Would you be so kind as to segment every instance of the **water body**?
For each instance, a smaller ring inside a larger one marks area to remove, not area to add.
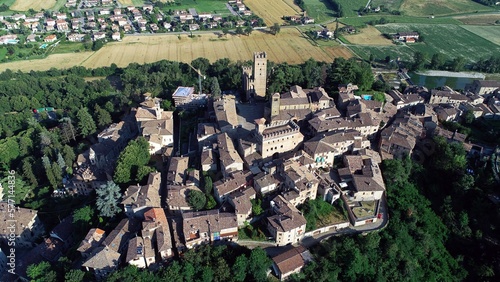
[[[450,87],[453,89],[459,89],[463,90],[467,84],[474,82],[472,81],[479,78],[459,77],[435,76],[430,76],[414,73],[409,73],[409,74],[413,83],[420,86],[424,86],[429,89],[432,89],[438,87],[445,86],[445,85]]]

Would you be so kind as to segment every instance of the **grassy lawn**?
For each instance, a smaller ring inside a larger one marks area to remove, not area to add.
[[[403,45],[383,46],[370,46],[354,45],[349,46],[353,51],[367,61],[372,53],[376,60],[385,60],[386,56],[390,56],[392,60],[399,57],[403,61],[412,61],[413,57],[414,51],[408,47]]]
[[[181,3],[181,5],[173,4],[168,9],[177,10],[183,10],[191,8],[195,8],[197,12],[207,12],[225,15],[231,14],[225,5],[226,1],[218,0],[197,0],[199,1],[191,0],[177,0],[177,3]]]
[[[461,27],[477,35],[498,45],[500,45],[500,26],[479,26],[465,25]]]
[[[482,11],[493,11],[494,9],[470,0],[447,0],[439,1],[417,0],[404,0],[400,7],[405,14],[413,16],[447,15],[462,13],[472,13]]]
[[[267,237],[271,237],[267,230],[265,226],[265,219],[263,219],[258,222],[245,226],[244,228],[238,229],[238,235],[239,239],[247,240],[262,241],[267,241]]]
[[[455,19],[448,17],[439,17],[432,19],[425,17],[395,16],[397,15],[367,15],[360,17],[346,17],[339,20],[342,24],[349,25],[360,27],[358,26],[365,26],[368,22],[373,21],[380,20],[383,16],[389,23],[411,23],[434,24],[462,24],[461,22]]]
[[[352,210],[357,219],[373,216],[374,216],[376,212],[376,201],[362,201],[364,202],[359,202],[361,206],[358,206],[352,207]]]
[[[460,26],[456,25],[424,24],[388,24],[376,26],[382,33],[395,33],[403,31],[418,31],[424,38],[424,42],[408,45],[411,50],[426,53],[430,56],[435,53],[440,53],[445,55],[449,60],[458,56],[462,56],[469,61],[474,61],[500,53],[500,46],[486,39],[464,29]]]
[[[357,12],[359,8],[364,7],[365,7],[368,1],[369,0],[336,0],[341,6],[344,13],[344,16],[349,16],[347,17],[353,16],[357,16]]]
[[[2,60],[5,56],[7,53],[7,49],[5,48],[0,48],[0,60]]]
[[[306,231],[310,231],[319,228],[331,225],[338,223],[345,222],[347,218],[346,214],[343,208],[343,204],[341,200],[337,200],[333,205],[331,205],[319,198],[314,200],[310,200],[302,205],[300,209],[306,219],[307,223],[306,227]]]
[[[63,5],[65,5],[67,1],[65,0],[57,0],[56,4],[53,6],[51,10],[53,10],[57,11],[63,7],[65,6]]]
[[[316,23],[320,23],[325,21],[332,20],[334,19],[335,13],[332,9],[332,8],[328,2],[326,2],[318,0],[304,0],[305,10],[306,8],[307,14],[308,16],[314,18]]]
[[[84,48],[83,43],[76,43],[64,42],[66,43],[61,43],[57,45],[54,49],[52,49],[51,53],[70,53],[84,51]]]
[[[372,0],[371,4],[371,7],[378,7],[383,6],[388,9],[392,11],[393,10],[399,10],[402,4],[405,0]]]

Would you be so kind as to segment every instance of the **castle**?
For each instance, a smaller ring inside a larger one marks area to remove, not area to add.
[[[243,66],[242,71],[243,69],[243,87],[247,102],[251,97],[258,98],[265,98],[266,94],[267,72],[267,56],[266,52],[254,52],[254,60],[253,67],[249,67]]]

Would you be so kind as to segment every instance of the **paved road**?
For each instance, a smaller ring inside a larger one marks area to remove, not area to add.
[[[239,16],[239,14],[235,11],[234,10],[231,5],[230,5],[227,3],[225,4],[228,9],[231,13],[231,14],[235,16]]]

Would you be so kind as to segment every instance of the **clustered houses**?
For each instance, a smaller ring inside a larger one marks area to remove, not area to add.
[[[214,14],[207,12],[198,12],[193,8],[186,10],[176,10],[169,13],[162,11],[150,4],[146,4],[141,7],[128,6],[124,7],[117,7],[115,1],[109,0],[67,0],[65,5],[70,11],[66,13],[53,12],[49,15],[40,12],[28,18],[25,14],[17,14],[2,17],[1,23],[8,32],[23,27],[42,38],[55,32],[63,33],[73,42],[81,42],[74,38],[80,39],[87,35],[94,40],[113,40],[118,41],[122,39],[123,33],[136,33],[140,32],[157,33],[201,30],[208,29],[233,28],[239,25],[256,27],[263,24],[262,20],[255,16],[240,2],[236,1],[232,8],[235,15],[229,16]],[[5,44],[17,44],[16,40],[8,40]],[[44,41],[50,43],[55,41]],[[0,40],[0,44],[5,41]]]
[[[325,231],[319,229],[306,234],[306,219],[298,208],[309,200],[320,198],[331,204],[338,200],[346,209],[349,221],[326,229],[341,228],[350,224],[356,226],[377,222],[381,217],[380,211],[384,201],[385,187],[380,166],[382,160],[412,155],[427,137],[442,136],[449,142],[465,142],[466,136],[445,130],[439,126],[439,120],[455,120],[463,111],[470,111],[477,117],[500,118],[500,83],[489,81],[474,81],[462,94],[446,87],[429,91],[422,87],[409,87],[402,92],[394,91],[386,94],[386,102],[365,100],[367,95],[359,95],[357,85],[339,85],[339,95],[336,105],[323,88],[304,89],[295,85],[286,93],[274,93],[265,109],[262,117],[255,120],[255,128],[251,130],[235,125],[238,119],[234,95],[225,95],[207,106],[206,120],[198,125],[190,140],[198,142],[199,153],[180,156],[171,153],[174,137],[173,113],[160,109],[161,100],[144,94],[145,100],[119,123],[112,125],[98,135],[98,141],[77,158],[74,177],[70,183],[77,194],[87,194],[112,177],[111,171],[121,150],[139,133],[148,138],[151,154],[160,154],[168,160],[160,172],[151,173],[146,184],[129,186],[121,200],[124,217],[113,230],[92,228],[77,249],[83,257],[82,268],[95,274],[97,279],[102,279],[121,265],[129,264],[141,268],[154,268],[174,256],[199,245],[238,241],[238,229],[259,220],[264,235],[272,237],[277,246],[300,243],[307,235]],[[74,234],[72,217],[67,217],[18,265],[23,273],[28,265],[42,261],[56,262],[70,247]],[[311,259],[303,248],[295,248],[273,258],[273,269],[281,280],[298,271]],[[28,246],[40,234],[35,211],[18,208],[18,231],[24,230],[16,240]],[[190,203],[191,195],[199,193],[217,203],[213,209],[198,211]],[[256,82],[251,70],[244,71],[241,76],[254,86],[265,81]],[[254,216],[254,209],[261,201],[267,201],[259,208],[270,207],[262,216]],[[266,64],[265,56],[255,55],[254,70]],[[6,239],[7,223],[4,219],[2,241]],[[251,87],[250,97],[257,98],[259,94]],[[5,209],[6,203],[0,203],[0,209]],[[473,146],[465,143],[467,151]]]

